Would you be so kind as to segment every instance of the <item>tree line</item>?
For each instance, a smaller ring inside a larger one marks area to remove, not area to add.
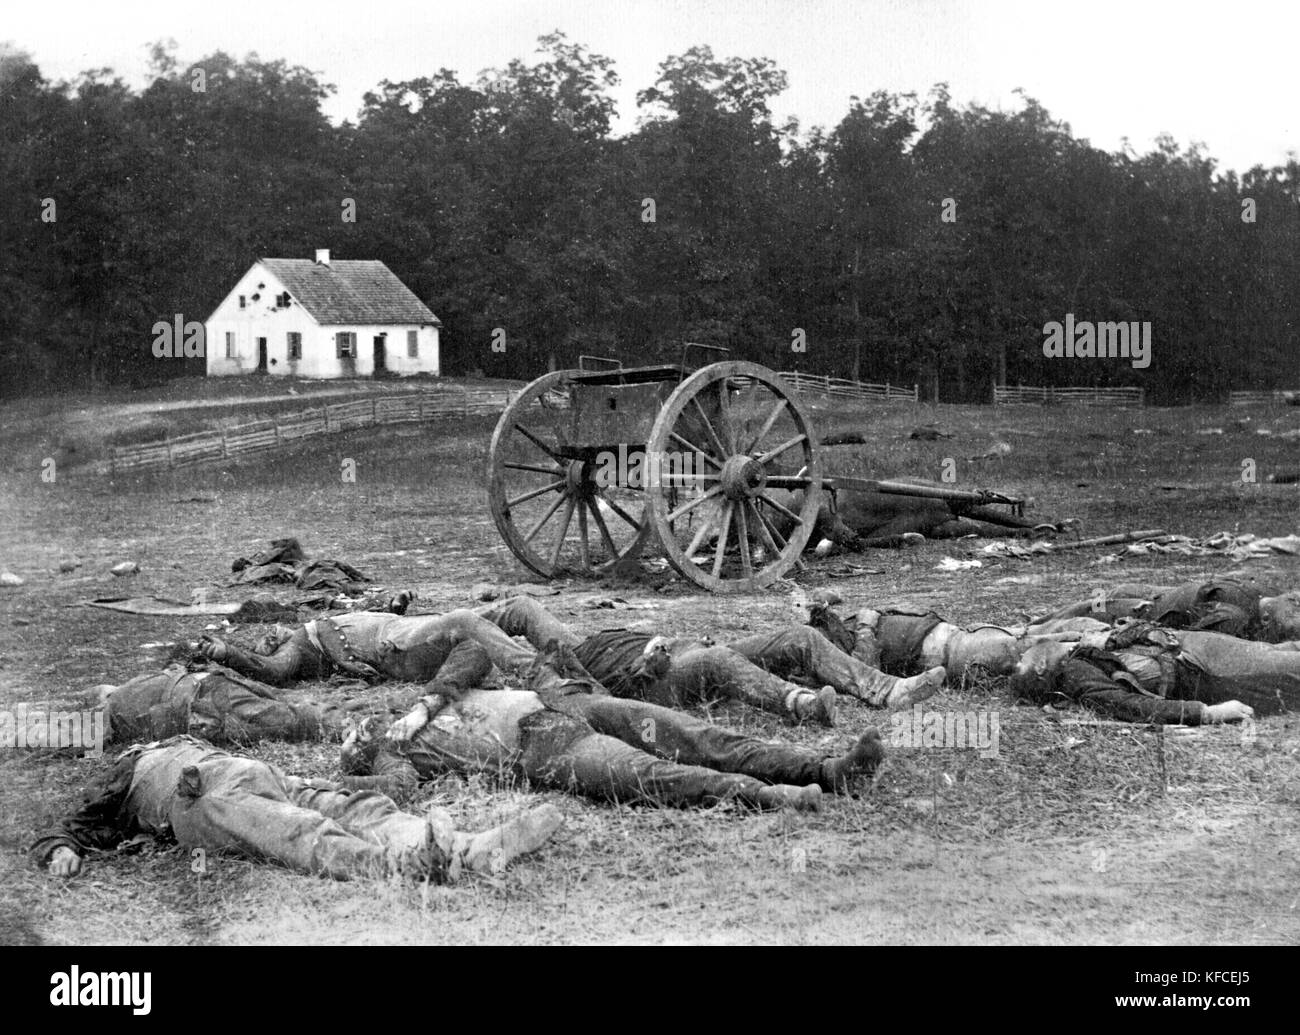
[[[705,45],[666,59],[637,98],[637,129],[614,135],[614,62],[556,32],[539,39],[538,54],[467,81],[452,70],[375,87],[355,120],[333,126],[320,107],[334,89],[304,67],[219,52],[183,66],[168,43],[152,46],[149,85],[134,91],[109,69],[89,70],[72,82],[48,82],[30,56],[8,45],[0,58],[0,357],[7,391],[37,391],[77,382],[135,382],[202,370],[193,361],[156,359],[150,349],[156,320],[203,319],[258,257],[310,257],[321,246],[338,258],[382,258],[443,320],[443,372],[529,377],[593,353],[638,362],[678,359],[682,341],[707,343],[771,367],[920,386],[947,401],[986,401],[991,383],[1143,385],[1156,403],[1219,398],[1227,388],[1300,385],[1300,170],[1294,157],[1280,167],[1221,172],[1202,148],[1161,137],[1147,154],[1096,149],[1025,93],[1012,112],[955,102],[943,83],[924,96],[879,91],[850,99],[842,120],[830,130],[775,122],[770,102],[786,88],[786,75],[768,58],[719,58]],[[1125,360],[1045,357],[1044,326],[1069,314],[1081,321],[1151,322],[1152,365],[1138,370]]]

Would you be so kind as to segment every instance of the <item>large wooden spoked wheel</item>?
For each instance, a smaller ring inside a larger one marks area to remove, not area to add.
[[[499,533],[516,557],[531,570],[547,578],[571,574],[591,576],[606,573],[621,564],[634,562],[652,528],[644,513],[644,493],[636,488],[604,483],[596,462],[566,458],[560,450],[558,428],[569,420],[569,410],[561,407],[566,401],[568,371],[558,371],[534,380],[505,409],[492,436],[488,466],[490,511]]]
[[[765,588],[797,564],[813,530],[822,496],[820,460],[808,415],[790,388],[771,370],[749,362],[726,362],[708,366],[687,377],[667,401],[651,431],[647,456],[657,458],[658,477],[646,479],[649,513],[669,563],[688,580],[715,592],[746,592]]]

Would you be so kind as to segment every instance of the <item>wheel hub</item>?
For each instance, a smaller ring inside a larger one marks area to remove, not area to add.
[[[593,493],[595,486],[586,462],[579,460],[573,460],[568,462],[565,472],[566,485],[564,489],[565,495],[590,497]]]
[[[725,462],[721,472],[720,482],[725,496],[733,500],[752,498],[761,492],[766,482],[766,475],[763,465],[752,457],[745,455],[737,455],[731,457]]]

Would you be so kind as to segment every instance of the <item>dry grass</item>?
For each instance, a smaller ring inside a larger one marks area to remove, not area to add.
[[[33,750],[0,756],[0,799],[4,804],[0,939],[60,942],[970,942],[1294,942],[1300,933],[1294,815],[1300,800],[1299,717],[1267,718],[1250,745],[1231,727],[1180,732],[1058,718],[1009,700],[1000,681],[973,681],[928,703],[930,710],[998,710],[1001,728],[1000,758],[952,749],[894,749],[874,788],[814,816],[756,815],[725,807],[697,812],[612,806],[449,777],[422,788],[413,808],[436,799],[472,827],[543,799],[559,805],[567,823],[550,847],[499,877],[445,890],[332,883],[233,858],[214,859],[200,876],[176,848],[94,858],[79,881],[58,884],[27,865],[20,851],[40,829],[70,806],[88,777],[107,763]],[[142,644],[195,638],[194,622],[69,608],[74,600],[103,592],[151,592],[187,598],[200,585],[220,600],[230,560],[275,535],[297,535],[312,555],[345,558],[389,587],[415,587],[434,608],[466,603],[471,582],[523,578],[487,518],[481,473],[492,419],[317,439],[295,452],[215,469],[123,479],[65,478],[46,486],[31,469],[3,480],[1,565],[28,579],[24,588],[0,591],[0,700],[87,706],[86,686],[123,680],[162,659]],[[851,474],[938,476],[943,457],[958,457],[959,485],[982,484],[1035,496],[1033,515],[1079,518],[1088,534],[1158,526],[1192,535],[1228,528],[1270,535],[1296,531],[1296,487],[1241,484],[1241,459],[1254,458],[1261,480],[1271,467],[1294,463],[1295,446],[1252,431],[1300,426],[1300,411],[1151,410],[1111,411],[874,408],[817,412],[818,430],[870,430],[873,446],[828,450],[828,467]],[[933,543],[909,552],[873,552],[862,563],[885,573],[832,580],[852,603],[907,601],[934,606],[955,621],[1009,621],[1119,579],[1166,582],[1228,569],[1222,559],[1148,558],[1096,569],[1094,551],[1001,562],[949,576],[932,570],[942,556],[964,554],[967,543]],[[722,638],[789,619],[790,600],[780,592],[744,599],[703,596],[668,578],[617,587],[617,595],[657,605],[652,611],[608,612],[583,605],[608,587],[573,582],[546,603],[584,630],[645,620],[668,632],[707,630]],[[792,728],[769,716],[725,706],[713,718],[756,734],[834,750],[885,716],[845,700],[839,729]],[[337,771],[335,745],[265,745],[258,754],[296,773],[327,776]],[[921,444],[905,438],[912,425],[932,419],[960,438]],[[1014,447],[1004,461],[965,463],[997,438]],[[1294,558],[1249,564],[1296,583]],[[127,587],[106,569],[129,557],[143,568]],[[835,566],[816,563],[798,581],[818,585]],[[341,458],[357,459],[357,483],[339,481]],[[68,555],[85,562],[74,574],[53,574]],[[1224,436],[1188,435],[1203,426],[1225,426]]]

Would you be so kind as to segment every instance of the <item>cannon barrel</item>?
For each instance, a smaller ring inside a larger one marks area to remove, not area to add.
[[[833,491],[842,489],[940,499],[974,505],[1003,504],[1018,508],[1023,505],[1023,500],[990,490],[962,490],[896,481],[863,479],[851,477],[837,476],[822,480],[826,489]]]

